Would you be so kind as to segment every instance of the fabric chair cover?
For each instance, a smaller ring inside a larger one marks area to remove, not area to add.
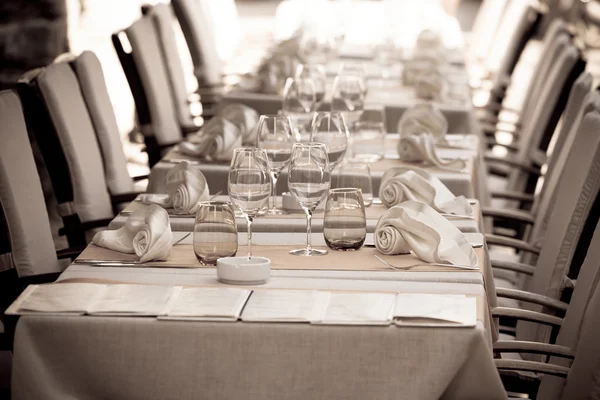
[[[15,267],[19,277],[57,272],[61,271],[56,255],[42,190],[33,155],[29,142],[27,130],[20,101],[17,95],[11,91],[1,91],[0,96],[0,162],[0,201],[6,220],[10,236],[12,252],[12,266],[4,265],[8,258],[1,258],[0,271],[9,267]]]
[[[153,19],[160,42],[162,54],[170,84],[171,91],[176,111],[180,126],[195,126],[188,101],[188,91],[186,87],[185,76],[181,58],[178,52],[176,41],[173,29],[173,24],[174,20],[171,8],[166,4],[158,4],[150,8],[149,14]]]
[[[145,136],[154,136],[159,145],[164,145],[176,143],[182,140],[181,132],[176,115],[176,108],[172,96],[166,95],[171,91],[167,71],[163,62],[159,39],[152,17],[144,17],[137,21],[125,30],[131,45],[134,61],[141,80],[148,105],[151,123],[151,127],[141,127]]]
[[[546,235],[543,240],[542,250],[536,264],[536,269],[528,288],[530,292],[541,294],[560,300],[564,288],[573,284],[567,276],[569,268],[574,269],[579,267],[571,265],[585,225],[589,217],[597,220],[598,216],[591,212],[600,189],[600,114],[593,111],[585,115],[579,129],[579,134],[574,142],[571,155],[564,168],[564,173],[558,184],[559,190],[554,208],[549,221]],[[525,322],[519,322],[517,336],[521,340],[534,340],[547,342],[549,338],[548,328]],[[524,308],[540,311],[540,307],[524,304]],[[587,243],[582,239],[582,244]]]
[[[206,5],[203,5],[203,0],[173,0],[172,5],[188,45],[195,69],[195,74],[199,82],[199,86],[213,86],[222,84],[223,64],[217,49],[216,36],[211,30],[209,15],[206,12]]]
[[[104,162],[104,171],[109,191],[113,195],[132,192],[134,189],[133,182],[128,173],[126,160],[114,112],[108,93],[101,64],[96,55],[90,51],[84,51],[81,55],[72,60],[71,64],[77,76],[83,97],[93,124]]]
[[[90,116],[86,107],[76,75],[68,64],[61,63],[50,65],[37,76],[37,85],[45,103],[60,141],[61,147],[67,161],[73,188],[73,202],[75,210],[82,222],[111,218],[114,216],[107,188],[102,158]]]

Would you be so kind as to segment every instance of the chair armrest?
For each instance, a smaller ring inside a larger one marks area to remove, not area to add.
[[[77,226],[70,229],[63,227],[59,229],[58,234],[61,236],[72,233],[76,234],[80,232],[84,232],[93,229],[108,226],[113,219],[102,219],[98,220],[82,222]]]
[[[535,247],[524,241],[517,239],[495,235],[490,234],[486,234],[485,238],[488,245],[496,245],[514,248],[514,249],[519,250],[525,251],[536,255],[540,255],[540,250],[536,247]]]
[[[147,174],[145,175],[141,175],[132,177],[132,180],[135,182],[144,180],[149,179],[149,175]]]
[[[535,270],[535,267],[527,264],[507,261],[499,260],[493,260],[492,258],[491,263],[492,268],[498,269],[509,270],[514,271],[519,273],[523,273],[532,276]]]
[[[535,200],[534,195],[525,193],[509,191],[495,191],[490,194],[492,198],[503,199],[514,200],[522,202],[531,203]]]
[[[532,322],[555,327],[560,327],[562,324],[562,318],[528,310],[506,307],[497,307],[492,310],[492,316],[495,318],[506,318]]]
[[[496,296],[501,297],[508,298],[535,304],[558,311],[566,312],[568,304],[555,299],[550,298],[546,296],[521,290],[508,288],[496,288]]]
[[[156,145],[159,150],[164,150],[179,144],[181,142],[179,141],[175,142],[174,142],[162,144],[158,144]],[[147,146],[142,147],[142,151],[147,152],[148,150]]]
[[[517,152],[521,149],[519,147],[513,144],[505,144],[496,142],[495,139],[490,139],[492,140],[487,140],[486,143],[489,146],[499,146],[504,148],[508,151],[513,152]]]
[[[518,135],[519,133],[519,128],[515,126],[516,127],[511,127],[510,129],[506,129],[501,126],[506,125],[504,122],[503,125],[497,126],[495,123],[491,122],[484,121],[480,121],[480,126],[483,132],[486,133],[493,134],[497,132],[505,132],[514,135]],[[497,122],[501,123],[503,122],[499,121]]]
[[[111,195],[111,202],[113,205],[117,205],[123,203],[130,202],[134,201],[141,192],[130,192],[128,193],[123,193],[115,195]]]
[[[56,252],[58,260],[59,259],[64,259],[69,258],[73,259],[79,256],[81,252],[86,248],[84,247],[75,247],[73,248],[69,248],[58,250]]]
[[[490,217],[510,220],[531,225],[535,223],[535,218],[530,213],[522,211],[507,209],[499,209],[487,207],[483,207],[481,210],[483,217]]]
[[[569,358],[573,359],[575,356],[574,352],[569,348],[565,346],[529,341],[505,340],[501,340],[494,343],[493,348],[494,352],[506,352],[510,353],[519,352],[535,354],[541,354],[560,357]]]
[[[189,125],[187,126],[181,126],[181,130],[183,135],[185,136],[189,134],[193,134],[198,132],[200,129],[201,128],[195,125]]]
[[[532,175],[539,176],[541,175],[541,169],[513,159],[488,155],[484,156],[484,160],[489,163],[496,163],[519,169]]]
[[[500,370],[515,370],[532,372],[556,376],[566,378],[569,372],[570,368],[541,362],[518,360],[505,360],[497,359],[495,360],[496,367]]]

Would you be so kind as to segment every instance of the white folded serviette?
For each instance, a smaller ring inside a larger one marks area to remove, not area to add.
[[[379,196],[383,204],[388,208],[397,205],[406,201],[414,200],[427,204],[439,212],[460,215],[473,215],[473,211],[467,199],[463,196],[456,196],[436,177],[424,170],[417,168],[398,167],[387,170],[381,180],[379,192]]]
[[[433,263],[446,263],[460,265],[476,266],[479,262],[471,245],[460,230],[431,207],[417,201],[408,201],[389,209],[381,216],[375,230],[375,245],[380,252],[387,255],[406,254],[412,250],[422,261]]]
[[[401,160],[408,162],[420,162],[426,165],[434,165],[442,168],[463,169],[466,167],[466,163],[463,159],[443,160],[439,158],[435,150],[436,140],[432,134],[428,132],[423,134],[408,135],[400,137],[398,144],[398,153]]]
[[[414,86],[417,98],[428,100],[438,100],[442,98],[446,83],[441,72],[437,69],[426,73],[422,73],[417,76]]]
[[[441,48],[443,44],[443,40],[439,32],[435,31],[431,29],[424,29],[418,34],[415,47],[418,49],[437,49]]]
[[[156,204],[166,208],[172,208],[178,211],[193,213],[197,210],[199,202],[208,200],[210,191],[205,177],[198,167],[192,165],[186,161],[182,161],[167,172],[165,179],[165,194],[144,194],[139,196],[138,200],[146,204]]]
[[[260,115],[252,108],[240,103],[233,103],[227,105],[219,111],[218,115],[231,122],[238,128],[242,136],[242,143],[255,145],[256,141],[256,128]]]
[[[164,209],[157,205],[151,205],[135,211],[129,217],[124,226],[116,230],[110,230],[98,232],[93,238],[92,242],[96,245],[120,252],[132,254],[135,253],[141,262],[146,262],[154,260],[164,260],[168,259],[173,245],[172,240],[172,233],[168,214]]]
[[[425,60],[420,59],[416,60],[410,60],[405,63],[403,67],[402,76],[402,80],[404,85],[409,86],[414,86],[421,75],[426,75],[434,73],[438,70],[439,67],[436,62],[432,62],[431,60]]]
[[[439,108],[432,103],[416,105],[407,109],[402,115],[397,125],[397,132],[402,136],[418,134],[429,132],[435,137],[437,141],[443,141],[448,130],[448,123],[446,118]]]
[[[242,146],[242,139],[241,132],[235,124],[221,117],[217,116],[207,122],[202,128],[199,133],[180,143],[179,146],[179,151],[184,154],[197,157],[207,158],[218,161],[230,161],[233,156],[233,150]]]

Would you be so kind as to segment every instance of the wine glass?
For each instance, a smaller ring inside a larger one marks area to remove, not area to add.
[[[347,149],[349,132],[346,123],[344,115],[339,112],[318,112],[314,114],[311,126],[311,134],[310,141],[324,144],[328,156],[330,171],[332,171],[344,158]]]
[[[291,121],[289,117],[284,115],[262,115],[257,125],[257,147],[265,150],[267,156],[269,161],[269,169],[272,180],[272,205],[269,210],[269,214],[280,214],[283,212],[276,208],[276,188],[278,176],[283,169],[289,162],[294,141],[294,135]]]
[[[270,196],[272,188],[272,182],[269,173],[269,164],[267,155],[264,149],[252,148],[236,148],[234,152],[229,172],[228,185],[229,196],[233,204],[243,213],[246,218],[248,226],[248,258],[252,257],[252,223],[253,219],[266,205]]]
[[[352,125],[350,140],[350,147],[353,160],[368,162],[375,162],[383,158],[385,154],[386,120],[385,106],[378,104],[371,104],[366,106],[359,120]]]
[[[316,91],[312,79],[301,78],[297,79],[292,78],[288,78],[285,85],[283,93],[282,113],[294,121],[299,129],[300,134],[303,134],[304,127],[308,121],[310,121],[311,114],[316,108]]]
[[[326,148],[324,144],[320,143],[309,142],[307,143],[296,143],[293,148],[288,175],[288,186],[290,192],[305,212],[307,217],[307,244],[306,248],[289,251],[291,255],[314,256],[327,254],[326,250],[313,249],[311,246],[311,227],[312,213],[318,205],[327,195],[330,187],[331,177],[329,162]]]
[[[326,71],[324,65],[320,64],[299,64],[296,69],[295,78],[298,79],[307,79],[312,80],[313,84],[315,88],[315,92],[316,100],[315,109],[319,108],[323,101],[326,93],[327,79]]]
[[[343,62],[339,65],[337,76],[354,76],[358,78],[360,82],[364,96],[366,96],[368,91],[368,73],[365,64],[361,63],[353,63]]]
[[[313,29],[310,29],[302,35],[299,45],[299,55],[302,60],[311,63],[325,64],[331,60],[336,54],[336,43],[330,32],[325,27],[319,28],[317,27]]]
[[[346,118],[347,123],[351,126],[357,121],[358,121],[364,109],[365,97],[364,81],[360,77],[353,75],[340,75],[335,78],[332,90],[331,109],[332,111],[343,112]]]

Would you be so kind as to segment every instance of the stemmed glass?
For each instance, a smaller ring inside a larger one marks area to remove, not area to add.
[[[307,142],[309,143],[296,143],[293,148],[288,175],[288,186],[290,192],[306,213],[307,219],[307,244],[306,248],[289,251],[291,255],[314,256],[327,254],[326,250],[313,249],[311,246],[311,228],[312,214],[318,205],[327,195],[330,187],[331,177],[329,162],[325,145],[321,143]]]
[[[315,89],[316,102],[315,105],[315,110],[319,108],[323,101],[326,93],[327,78],[326,71],[324,65],[320,64],[299,64],[296,69],[295,76],[296,79],[308,79],[312,81]]]
[[[366,96],[368,91],[368,87],[367,83],[368,79],[368,74],[366,66],[362,63],[351,63],[343,62],[339,65],[337,76],[353,76],[359,78],[360,83],[362,87],[363,94]]]
[[[243,213],[246,218],[248,227],[248,258],[252,257],[252,225],[253,219],[266,205],[270,196],[272,187],[272,182],[269,173],[269,163],[265,150],[256,148],[236,148],[234,152],[230,168],[228,182],[228,188],[229,196],[233,204]]]
[[[351,126],[357,121],[358,121],[364,109],[365,95],[364,83],[361,77],[353,75],[340,75],[335,78],[332,90],[331,110],[344,113],[347,123]]]
[[[281,210],[277,209],[276,204],[276,188],[278,176],[283,169],[289,162],[294,141],[292,125],[289,117],[284,115],[262,115],[259,120],[257,127],[257,147],[265,150],[267,156],[269,161],[269,169],[272,180],[272,207],[268,210],[269,214],[282,214]]]
[[[339,112],[318,112],[314,114],[311,126],[311,134],[310,141],[324,144],[328,156],[330,172],[343,160],[347,150],[349,131],[343,114]]]
[[[282,114],[288,116],[294,121],[301,135],[305,133],[303,128],[310,120],[311,113],[316,109],[316,91],[314,83],[311,79],[301,78],[296,79],[292,78],[288,78],[285,85],[283,93]]]

